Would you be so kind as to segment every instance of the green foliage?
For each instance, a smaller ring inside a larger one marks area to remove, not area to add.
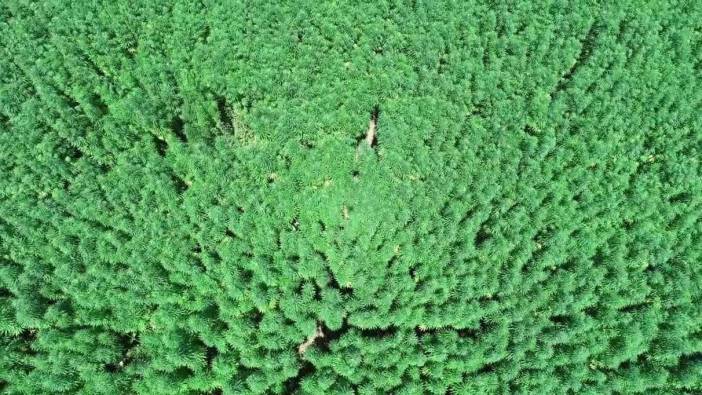
[[[10,394],[242,394],[282,393],[327,394],[599,394],[618,393],[685,394],[702,392],[702,116],[702,2],[465,1],[277,2],[267,5],[236,1],[133,1],[88,2],[4,0],[0,5],[0,392]],[[377,135],[371,146],[364,141],[370,118],[377,108]]]

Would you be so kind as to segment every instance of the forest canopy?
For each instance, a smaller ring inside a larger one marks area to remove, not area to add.
[[[375,1],[371,2],[125,1],[3,0],[0,4],[0,394],[702,394],[702,1]]]

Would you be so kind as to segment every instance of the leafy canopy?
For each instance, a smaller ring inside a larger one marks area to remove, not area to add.
[[[701,2],[463,1],[286,2],[115,0],[109,2],[4,0],[0,5],[0,392],[11,394],[236,394],[247,393],[364,394],[617,393],[684,394],[702,392],[702,231]]]

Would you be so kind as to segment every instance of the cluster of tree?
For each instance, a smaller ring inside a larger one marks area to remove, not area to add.
[[[9,394],[62,393],[224,394],[257,393],[365,394],[606,393],[684,394],[702,391],[702,119],[699,115],[702,101],[702,3],[665,1],[645,5],[634,1],[587,5],[583,2],[419,2],[381,1],[366,5],[308,1],[268,5],[218,1],[114,1],[98,5],[81,2],[4,0],[0,6],[0,392]]]

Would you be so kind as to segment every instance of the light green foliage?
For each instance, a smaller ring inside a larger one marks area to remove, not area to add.
[[[689,394],[702,392],[702,116],[702,3],[694,1],[617,2],[551,1],[391,1],[357,2],[125,1],[3,0],[0,5],[0,392],[11,394],[260,394],[265,393],[358,394]],[[364,140],[373,109],[379,110],[376,141],[370,147]]]

